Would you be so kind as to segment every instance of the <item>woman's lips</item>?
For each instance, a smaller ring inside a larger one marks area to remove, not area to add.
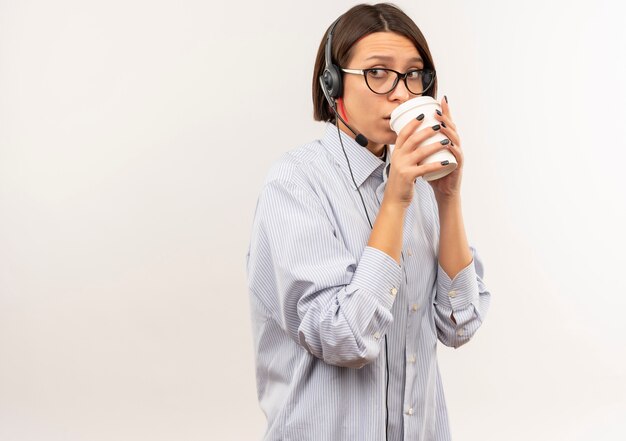
[[[390,121],[391,118],[389,117],[384,117],[383,119],[385,122],[386,128],[391,131],[392,131]]]

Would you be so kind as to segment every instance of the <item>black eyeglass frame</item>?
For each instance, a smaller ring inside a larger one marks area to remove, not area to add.
[[[392,92],[397,86],[401,78],[403,80],[408,91],[414,95],[422,95],[430,89],[435,82],[436,72],[434,69],[412,69],[404,73],[401,73],[392,69],[384,68],[351,69],[341,68],[341,71],[346,73],[362,75],[368,87],[374,94],[385,95]],[[396,78],[390,90],[386,92],[377,92],[372,89],[367,80],[367,72],[376,70],[380,70],[396,73]],[[408,75],[414,72],[432,72],[432,79],[428,85],[419,93],[412,92],[408,85],[407,80]]]

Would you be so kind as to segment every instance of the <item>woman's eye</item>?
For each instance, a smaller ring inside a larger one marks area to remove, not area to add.
[[[421,71],[419,70],[412,70],[407,73],[407,78],[412,79],[418,79],[421,75]]]
[[[373,78],[382,78],[386,76],[387,74],[388,73],[384,70],[380,69],[372,69],[368,71],[369,75]]]

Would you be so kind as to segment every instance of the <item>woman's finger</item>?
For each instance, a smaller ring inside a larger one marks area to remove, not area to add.
[[[447,146],[449,151],[453,154],[456,159],[459,166],[462,166],[464,163],[464,155],[462,150],[458,144],[454,145],[450,144]]]
[[[450,141],[447,139],[440,141],[421,146],[410,153],[409,158],[410,162],[418,164],[431,155],[439,151],[447,149],[447,146],[450,145]]]
[[[456,131],[457,128],[455,123],[453,121],[448,115],[436,113],[435,115],[434,115],[437,120],[441,122],[444,122],[447,127],[452,129]]]
[[[441,101],[441,105],[444,116],[445,115],[451,119],[452,119],[452,117],[449,106],[449,103],[446,95],[444,95],[444,97]]]
[[[399,133],[396,139],[395,144],[396,148],[401,149],[405,144],[407,139],[414,134],[419,126],[421,125],[423,120],[423,115],[421,119],[415,119],[407,123]]]
[[[441,133],[445,135],[454,145],[458,146],[461,144],[460,139],[460,138],[457,132],[449,127],[443,127],[443,124],[440,130],[442,132]]]
[[[421,144],[426,140],[441,130],[441,124],[437,124],[430,127],[426,127],[419,130],[414,133],[406,139],[405,144],[407,146],[407,150],[414,151]]]
[[[421,165],[416,165],[414,171],[414,181],[419,177],[439,170],[448,165],[447,164],[443,165],[439,162],[430,163]]]

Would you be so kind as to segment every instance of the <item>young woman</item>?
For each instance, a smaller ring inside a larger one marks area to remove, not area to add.
[[[437,94],[434,64],[424,37],[413,21],[394,5],[355,5],[329,27],[319,47],[313,79],[314,119],[327,122],[323,138],[286,153],[271,170],[258,199],[247,262],[255,348],[259,403],[268,420],[265,441],[382,440],[450,440],[448,417],[436,355],[437,341],[456,348],[470,341],[485,317],[491,296],[482,280],[484,268],[474,248],[468,245],[461,210],[462,144],[446,97],[441,102],[440,124],[423,128],[420,116],[397,135],[389,127],[390,113],[399,105],[416,96]],[[432,182],[420,178],[443,164],[418,165],[426,156],[446,148],[457,158],[458,166],[451,174]],[[445,141],[418,146],[438,131],[447,136]],[[387,146],[395,145],[391,155]]]

